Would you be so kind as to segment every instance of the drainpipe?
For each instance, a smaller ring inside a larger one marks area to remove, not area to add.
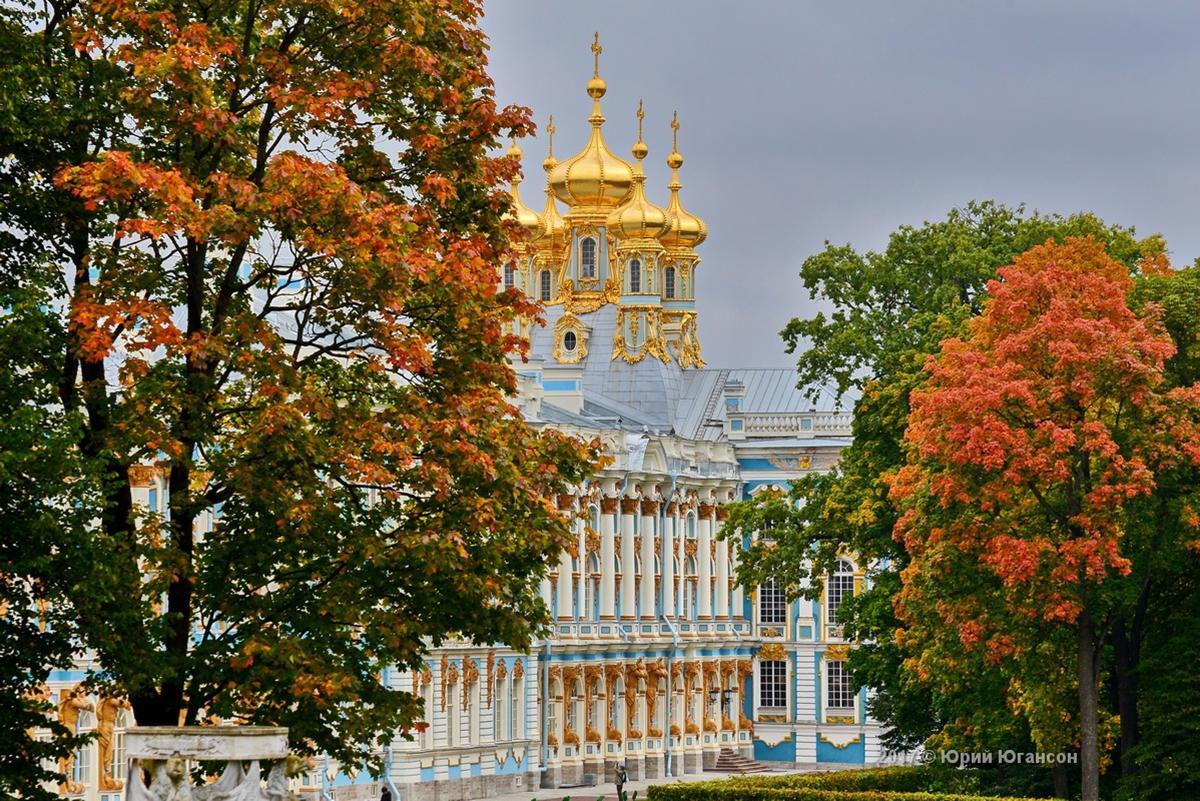
[[[543,651],[542,660],[541,679],[542,699],[540,720],[541,724],[541,764],[539,770],[544,775],[548,770],[548,739],[549,733],[548,722],[548,713],[551,701],[550,696],[549,676],[551,645],[550,636],[544,639],[542,647]],[[566,697],[565,686],[564,688],[564,702]]]
[[[678,654],[679,646],[678,630],[672,621],[664,615],[660,615],[661,620],[665,623],[671,632],[672,638],[672,646],[671,655],[668,661],[668,681],[666,709],[666,731],[665,778],[673,777],[672,769],[673,765],[673,754],[671,746],[671,735],[670,730],[672,718],[673,681],[673,667]]]
[[[392,780],[391,773],[391,769],[393,757],[393,748],[390,740],[385,752],[385,763],[384,782],[391,794],[394,801],[402,801],[402,797],[399,790]],[[384,668],[382,677],[385,687],[390,687],[390,668]]]
[[[674,624],[665,614],[667,592],[673,592],[673,588],[668,588],[666,582],[662,580],[659,595],[660,618],[670,631],[672,636],[672,648],[668,662],[668,675],[665,714],[665,778],[672,778],[673,756],[671,738],[673,686],[673,669],[679,646],[678,630]],[[673,559],[674,554],[665,552],[665,537],[661,537],[663,544],[659,570],[664,570],[668,559]],[[659,532],[665,531],[666,513],[666,504],[660,504],[659,515]],[[677,483],[677,474],[671,474],[671,485],[667,498],[673,498]],[[673,532],[672,543],[678,533]]]

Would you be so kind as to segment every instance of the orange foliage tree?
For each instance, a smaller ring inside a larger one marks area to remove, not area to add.
[[[38,366],[55,365],[55,394],[39,401],[59,411],[77,464],[64,480],[87,488],[87,536],[68,540],[79,549],[54,554],[45,571],[64,578],[82,644],[93,649],[104,672],[94,678],[129,696],[139,725],[196,723],[204,716],[289,726],[298,751],[326,750],[349,763],[379,758],[375,745],[422,716],[418,700],[387,682],[388,669],[418,667],[428,647],[454,635],[525,646],[546,614],[535,592],[549,556],[563,547],[569,526],[550,499],[587,475],[589,453],[572,439],[528,428],[507,400],[516,385],[507,357],[520,345],[503,328],[514,316],[538,311],[516,293],[496,293],[496,266],[508,257],[505,184],[519,165],[491,154],[503,136],[531,131],[527,109],[496,107],[476,0],[179,0],[81,0],[5,15],[5,41],[21,64],[3,73],[7,98],[23,115],[1,115],[10,177],[3,221],[18,281],[40,288]],[[155,510],[130,476],[148,464],[163,503]]]
[[[1061,245],[1049,241],[1026,252],[989,284],[990,301],[962,339],[948,339],[928,365],[929,385],[913,394],[907,436],[909,463],[891,476],[892,495],[904,509],[895,529],[914,559],[905,571],[897,609],[906,626],[903,639],[914,655],[909,665],[921,676],[963,682],[972,660],[1007,670],[1011,705],[1027,714],[1039,746],[1079,745],[1084,801],[1097,799],[1102,731],[1097,690],[1101,642],[1120,608],[1110,589],[1133,569],[1129,553],[1130,509],[1156,490],[1156,477],[1180,465],[1200,463],[1200,429],[1196,422],[1200,394],[1195,386],[1164,390],[1164,365],[1175,349],[1152,304],[1135,313],[1127,302],[1133,285],[1127,268],[1108,257],[1098,242],[1074,238]],[[1063,695],[1076,690],[1077,708],[1063,707]]]

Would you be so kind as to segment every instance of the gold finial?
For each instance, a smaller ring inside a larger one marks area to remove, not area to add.
[[[602,52],[602,48],[599,43],[599,36],[597,31],[591,49],[594,56],[594,73],[587,85],[587,94],[593,98],[593,114],[591,120],[594,125],[603,124],[603,118],[600,113],[599,101],[604,95],[606,91],[606,83],[599,75],[599,57]]]
[[[637,140],[631,151],[636,160],[641,161],[648,153],[648,149],[643,140],[643,133],[644,107],[643,100],[639,99],[639,105],[636,114],[638,121],[638,133]]]
[[[548,154],[543,163],[543,169],[548,173],[556,167],[558,162],[554,156],[553,149],[553,139],[556,128],[553,121],[553,115],[550,115],[546,128],[548,136]]]
[[[599,41],[599,36],[598,31],[594,33],[594,40],[591,49],[594,56],[594,78],[599,78],[599,57],[603,51]]]
[[[677,139],[680,125],[678,119],[678,112],[674,111],[671,124],[672,132],[672,149],[667,158],[667,164],[673,170],[677,170],[683,163],[683,156],[678,152]],[[673,176],[672,183],[678,183],[677,176]]]

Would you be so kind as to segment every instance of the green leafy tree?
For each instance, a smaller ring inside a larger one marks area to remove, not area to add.
[[[531,131],[527,110],[495,105],[476,0],[375,0],[346,4],[285,0],[257,2],[88,2],[4,7],[0,69],[0,155],[7,173],[0,210],[5,277],[29,313],[4,317],[6,354],[25,415],[0,421],[0,463],[21,481],[55,503],[24,570],[31,598],[65,609],[79,643],[103,665],[91,686],[128,697],[139,725],[195,723],[206,717],[289,726],[295,749],[380,768],[375,747],[422,716],[419,699],[380,682],[385,668],[417,668],[430,646],[458,636],[524,647],[546,616],[535,590],[549,558],[564,546],[570,528],[551,499],[587,474],[590,453],[577,441],[527,427],[507,399],[515,388],[507,357],[520,346],[504,325],[539,310],[516,293],[496,293],[496,266],[509,257],[506,183],[519,165],[491,155],[504,135]],[[38,475],[22,460],[35,427],[56,459]],[[148,480],[160,484],[165,505],[153,511],[139,494]],[[47,639],[40,671],[62,651]]]
[[[1004,676],[978,674],[969,686],[935,688],[902,668],[906,653],[893,635],[899,626],[892,603],[910,555],[892,536],[898,512],[881,477],[904,463],[903,438],[908,427],[910,393],[927,381],[922,366],[943,339],[961,331],[964,323],[983,308],[987,281],[1021,252],[1050,238],[1060,242],[1071,236],[1093,236],[1131,270],[1164,250],[1161,237],[1136,238],[1132,229],[1107,225],[1091,215],[1039,215],[985,201],[950,211],[946,219],[896,231],[883,251],[860,253],[850,246],[831,246],[806,260],[800,273],[808,292],[833,310],[790,322],[783,334],[790,349],[798,353],[799,385],[835,381],[840,392],[855,396],[853,434],[833,473],[798,480],[785,499],[764,496],[737,506],[727,530],[775,528],[773,541],[760,543],[745,556],[738,576],[750,586],[772,576],[799,594],[801,579],[808,578],[807,596],[816,598],[839,553],[852,552],[874,565],[867,591],[842,605],[841,616],[847,635],[861,641],[849,658],[855,683],[872,688],[871,713],[885,724],[885,744],[898,749],[911,748],[944,731],[944,745],[983,750],[1000,746],[1021,748],[1030,742],[1029,723],[1014,715],[1004,700]]]

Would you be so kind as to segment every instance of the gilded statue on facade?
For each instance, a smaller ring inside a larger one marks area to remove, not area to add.
[[[95,708],[93,703],[88,697],[81,684],[68,691],[62,691],[57,710],[58,722],[71,733],[77,732],[80,714],[85,711],[94,712]],[[81,795],[85,790],[85,786],[81,783],[74,781],[72,776],[75,760],[75,752],[73,751],[59,759],[58,768],[63,777],[59,784],[59,793],[63,795]]]
[[[104,791],[122,790],[124,782],[112,776],[114,743],[114,731],[117,717],[122,710],[131,710],[131,704],[126,698],[101,698],[97,712],[97,748],[99,768],[99,790]]]

